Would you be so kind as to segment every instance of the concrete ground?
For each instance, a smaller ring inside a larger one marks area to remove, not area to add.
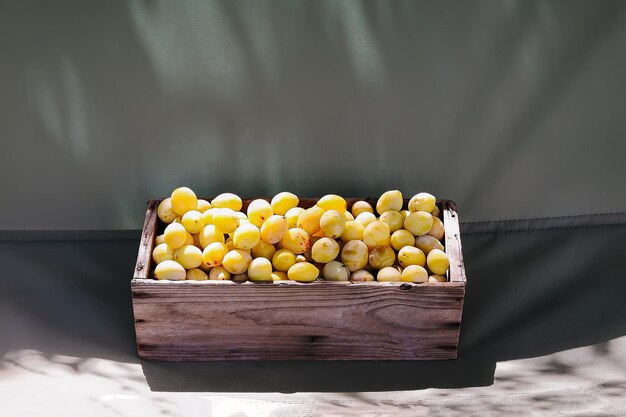
[[[18,350],[7,352],[0,363],[0,416],[5,417],[141,416],[231,417],[322,416],[534,416],[626,416],[626,336],[605,342],[539,357],[497,363],[493,385],[453,389],[431,389],[403,391],[335,393],[318,393],[300,392],[291,394],[277,393],[159,392],[151,390],[140,364],[102,359],[49,355],[33,350]]]

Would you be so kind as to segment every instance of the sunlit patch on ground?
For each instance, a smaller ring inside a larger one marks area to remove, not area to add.
[[[486,387],[367,393],[200,393],[152,392],[143,374],[141,365],[94,358],[81,358],[59,355],[47,355],[39,351],[26,349],[7,352],[0,362],[0,416],[112,416],[150,416],[275,417],[323,416],[327,417],[438,416],[534,416],[553,415],[578,416],[626,416],[626,336],[603,343],[557,353],[542,357],[502,362],[497,365],[494,385]]]

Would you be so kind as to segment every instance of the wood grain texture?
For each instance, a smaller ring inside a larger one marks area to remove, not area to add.
[[[152,278],[151,255],[156,235],[165,227],[155,214],[160,200],[149,200],[134,277],[131,283],[138,353],[142,359],[173,361],[234,360],[385,360],[456,359],[466,281],[456,205],[448,200],[438,201],[445,230],[445,247],[450,259],[449,282],[420,284],[398,283],[350,283],[319,280],[308,284],[286,281],[270,283],[236,283],[229,281],[157,281]],[[299,206],[306,208],[313,206],[318,199],[301,197]],[[356,201],[365,200],[375,206],[377,198],[347,198],[348,208]],[[244,213],[253,198],[242,200]]]
[[[138,350],[143,359],[176,361],[195,360],[367,360],[454,359],[456,355],[461,316],[461,307],[465,289],[463,284],[447,283],[421,285],[394,283],[364,283],[356,284],[319,281],[309,284],[246,284],[201,282],[170,282],[146,280],[134,280],[132,285]]]
[[[443,217],[445,236],[445,251],[449,258],[450,264],[448,276],[450,282],[466,282],[466,277],[461,244],[459,220],[455,202],[447,200],[442,203],[443,207]]]
[[[136,264],[134,271],[134,279],[143,279],[152,278],[151,273],[152,253],[156,236],[157,218],[157,208],[160,200],[149,200],[147,204],[147,209],[144,222]]]

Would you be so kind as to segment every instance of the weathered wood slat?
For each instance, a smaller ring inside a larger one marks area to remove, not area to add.
[[[147,209],[142,232],[137,260],[134,272],[134,279],[143,279],[152,278],[151,273],[152,253],[156,236],[157,216],[157,209],[159,200],[148,200]]]
[[[143,359],[174,361],[197,360],[387,360],[456,359],[466,281],[462,257],[457,213],[455,203],[444,200],[439,202],[445,229],[445,247],[450,259],[449,282],[417,284],[401,283],[349,283],[318,280],[312,283],[285,281],[270,283],[236,283],[229,281],[155,281],[150,272],[152,251],[156,234],[163,226],[155,215],[159,200],[151,200],[148,205],[134,279],[131,283],[138,352]],[[306,208],[315,204],[318,199],[302,198],[299,205]],[[348,198],[348,207],[362,198]],[[243,212],[247,207],[252,198],[244,200]],[[377,199],[366,198],[374,207]]]
[[[364,360],[450,359],[456,357],[456,342],[459,334],[464,286],[446,287],[442,285],[334,285],[322,282],[305,285],[208,285],[182,286],[175,282],[152,284],[138,284],[133,287],[133,293],[138,349],[142,358],[168,360],[294,360],[301,359],[344,360]]]
[[[448,275],[450,282],[466,282],[465,272],[460,235],[459,220],[455,202],[450,201],[443,201],[443,218],[445,234],[445,249],[449,259],[450,265]]]

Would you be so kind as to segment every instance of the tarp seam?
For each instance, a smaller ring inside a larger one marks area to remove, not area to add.
[[[571,225],[553,226],[534,228],[506,229],[477,230],[464,231],[462,227],[461,230],[462,235],[479,234],[488,234],[511,233],[526,232],[545,231],[563,229],[572,229],[579,228],[581,229],[597,227],[616,226],[625,226],[626,222],[620,222],[618,223],[604,223],[581,225]]]
[[[523,221],[544,220],[561,219],[566,219],[586,217],[595,216],[614,216],[621,215],[626,216],[626,212],[615,212],[595,213],[581,214],[558,216],[553,216],[530,218],[525,218],[503,219],[486,220],[476,221],[462,221],[461,224],[469,224],[498,223],[510,222]]]

